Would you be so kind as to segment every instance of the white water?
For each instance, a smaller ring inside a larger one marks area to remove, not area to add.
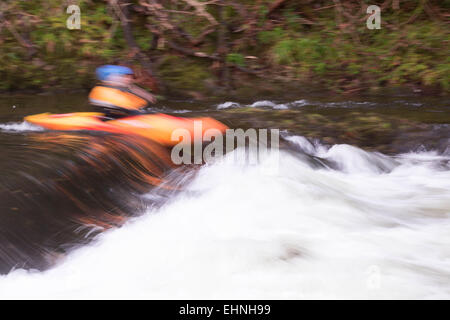
[[[338,169],[312,168],[305,156],[281,152],[278,173],[267,169],[266,164],[275,159],[269,159],[257,166],[248,166],[228,161],[204,167],[188,188],[192,191],[178,196],[158,211],[132,221],[122,228],[104,233],[96,244],[76,250],[62,264],[44,273],[17,270],[0,279],[0,298],[194,298],[212,299],[271,298],[275,299],[330,298],[450,298],[450,172],[448,166],[449,157],[433,153],[409,154],[393,158],[344,145],[336,145],[329,149],[300,137],[290,137],[292,142],[309,154],[322,157]]]
[[[305,106],[312,106],[324,108],[342,108],[375,107],[379,107],[383,105],[383,103],[379,101],[375,102],[365,101],[351,101],[347,100],[340,102],[336,102],[334,101],[330,102],[318,100],[302,99],[290,102],[280,103],[268,100],[260,100],[250,104],[243,104],[236,102],[229,101],[227,102],[221,103],[215,106],[217,110],[233,108],[242,108],[246,107],[259,108],[261,107],[273,109],[296,109]],[[419,108],[424,107],[424,104],[415,102],[411,102],[403,100],[399,100],[393,101],[389,100],[387,106],[391,107],[395,105],[405,106]]]
[[[17,132],[36,131],[43,131],[43,128],[32,124],[28,122],[24,121],[20,122],[13,122],[4,124],[0,124],[0,131],[11,132]]]
[[[219,110],[223,109],[236,108],[248,107],[255,108],[259,108],[263,107],[278,110],[282,110],[300,107],[310,104],[310,102],[306,100],[298,100],[293,102],[285,103],[277,103],[272,101],[266,100],[258,101],[251,104],[245,105],[241,105],[240,103],[231,101],[219,104],[215,107]]]

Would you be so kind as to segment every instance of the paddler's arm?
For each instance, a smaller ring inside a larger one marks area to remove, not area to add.
[[[128,88],[129,89],[131,93],[135,94],[140,97],[150,102],[151,103],[155,103],[156,101],[156,100],[155,96],[143,89],[135,85],[130,84]]]

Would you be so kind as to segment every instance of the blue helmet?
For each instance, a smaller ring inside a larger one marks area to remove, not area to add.
[[[134,73],[133,72],[130,68],[122,66],[112,65],[103,65],[105,66],[98,67],[96,70],[96,74],[98,79],[102,81],[104,81],[108,79],[111,75],[131,75]]]

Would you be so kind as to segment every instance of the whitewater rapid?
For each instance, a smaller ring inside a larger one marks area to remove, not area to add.
[[[125,226],[101,234],[95,243],[75,250],[62,263],[45,272],[16,270],[0,278],[0,298],[46,298],[229,299],[334,299],[348,298],[391,299],[396,298],[415,299],[450,298],[450,155],[427,152],[389,156],[373,153],[348,145],[323,146],[318,142],[311,142],[302,137],[286,137],[297,151],[280,151],[279,155],[271,154],[256,166],[230,160],[235,154],[229,154],[223,161],[203,167],[185,190],[165,205],[129,222]]]

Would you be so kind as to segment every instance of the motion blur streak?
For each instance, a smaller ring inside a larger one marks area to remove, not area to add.
[[[0,273],[8,273],[12,268],[43,269],[49,267],[72,248],[88,242],[98,233],[111,227],[121,225],[127,217],[134,216],[143,213],[148,206],[157,205],[159,201],[144,201],[140,195],[157,186],[159,190],[170,189],[170,185],[164,184],[164,189],[160,189],[164,175],[172,168],[168,150],[146,140],[120,136],[115,136],[54,133],[45,132],[15,137],[14,144],[8,142],[8,137],[3,136],[5,141],[1,141],[3,156],[0,160],[0,165],[3,169],[0,184]],[[9,124],[9,129],[18,127]],[[30,130],[21,125],[22,130]]]
[[[95,246],[88,245],[71,253],[56,267],[44,272],[31,272],[16,270],[0,278],[0,298],[7,298],[236,298],[450,298],[450,187],[449,154],[413,153],[388,156],[345,145],[327,147],[298,136],[289,136],[289,146],[281,152],[278,172],[266,168],[271,156],[254,166],[227,160],[235,155],[229,154],[223,161],[203,167],[181,193],[172,196],[170,201],[157,208],[147,208],[147,214],[127,222],[122,228],[110,230],[99,235]],[[153,198],[155,193],[150,191],[145,198]]]

